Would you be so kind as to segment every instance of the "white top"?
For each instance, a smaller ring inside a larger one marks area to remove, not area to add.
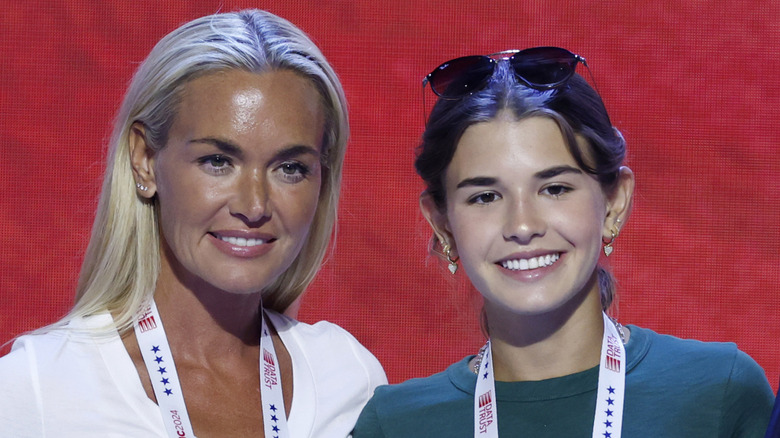
[[[0,436],[30,437],[168,437],[157,405],[148,398],[133,363],[117,333],[103,339],[64,328],[44,334],[22,336],[14,344],[10,353],[0,359]],[[291,437],[345,437],[349,435],[363,406],[371,396],[376,386],[387,383],[383,369],[375,357],[347,332],[336,325],[323,321],[310,326],[273,312],[267,313],[293,360],[293,399],[289,419]],[[112,324],[111,315],[105,313],[91,317],[72,321],[68,327],[78,330],[102,327]]]

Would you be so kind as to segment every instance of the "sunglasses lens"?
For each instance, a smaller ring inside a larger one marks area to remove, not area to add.
[[[429,82],[434,93],[441,97],[448,98],[453,98],[463,96],[479,89],[484,85],[485,81],[491,77],[494,66],[494,61],[488,57],[484,56],[468,56],[455,59],[443,64],[435,69],[428,77]]]
[[[578,58],[572,53],[565,49],[553,47],[540,47],[521,51],[514,55],[510,60],[517,76],[529,85],[536,88],[552,88],[569,79],[574,73]]]

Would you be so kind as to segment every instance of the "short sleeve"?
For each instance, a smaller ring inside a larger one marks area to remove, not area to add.
[[[355,356],[364,368],[369,382],[369,387],[372,392],[377,386],[388,384],[386,374],[381,364],[376,357],[350,334],[339,327],[340,330],[348,337]],[[372,393],[368,395],[371,397]]]
[[[3,436],[26,437],[43,437],[42,411],[40,393],[37,377],[37,366],[33,349],[25,345],[24,339],[15,341],[12,351],[0,359],[0,383],[3,395],[0,399],[0,430],[3,431]]]
[[[737,350],[724,396],[724,413],[723,422],[720,432],[720,436],[725,438],[738,437],[743,438],[763,437],[769,422],[774,398],[771,387],[763,370],[752,358],[742,351]]]

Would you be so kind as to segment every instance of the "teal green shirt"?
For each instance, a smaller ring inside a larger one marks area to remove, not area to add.
[[[627,438],[662,437],[708,438],[725,437],[763,437],[769,420],[774,396],[764,372],[754,360],[730,343],[710,343],[680,339],[630,325],[631,335],[626,347],[628,360],[622,436]],[[353,432],[355,438],[392,437],[473,437],[473,400],[476,375],[469,370],[467,357],[435,375],[379,388],[364,409]],[[591,437],[598,382],[598,366],[579,373],[541,381],[513,382],[496,382],[499,433],[501,437]]]

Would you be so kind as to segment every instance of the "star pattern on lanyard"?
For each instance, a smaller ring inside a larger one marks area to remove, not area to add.
[[[161,348],[157,345],[152,345],[151,351],[156,355],[154,360],[159,366],[157,371],[162,378],[160,382],[165,386],[164,393],[169,396],[173,394],[172,389],[167,387],[170,383],[169,379],[163,375],[167,373],[167,369],[161,365],[159,365],[166,361],[163,359],[164,353],[161,353]]]
[[[273,432],[277,433],[281,432],[280,431],[278,424],[274,424],[272,427]],[[270,415],[270,420],[274,422],[274,423],[278,423],[278,418],[275,414]],[[269,409],[273,412],[275,413],[277,410],[276,406],[273,404],[269,404]],[[275,436],[271,438],[279,438],[278,435],[273,435]]]
[[[613,417],[614,411],[609,409],[605,409],[605,413],[608,419],[604,423],[604,431],[601,435],[605,438],[612,438],[612,432],[608,430],[613,427],[613,421],[609,421],[609,417]],[[612,397],[608,396],[606,400],[608,406],[613,406],[615,401]],[[615,395],[615,388],[610,385],[607,389],[608,394]]]

